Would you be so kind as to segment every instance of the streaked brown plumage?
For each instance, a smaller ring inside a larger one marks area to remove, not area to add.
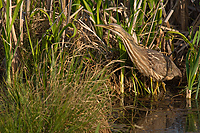
[[[164,55],[160,52],[150,49],[146,49],[142,47],[138,46],[133,37],[124,30],[120,25],[114,24],[110,24],[106,25],[95,25],[97,26],[105,28],[110,30],[120,36],[123,41],[125,47],[128,54],[132,61],[136,66],[139,71],[143,74],[148,77],[150,77],[155,81],[159,81],[170,80],[177,76],[181,77],[182,75],[180,70],[179,69],[170,58]]]

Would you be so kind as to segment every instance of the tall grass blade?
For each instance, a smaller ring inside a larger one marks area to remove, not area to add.
[[[193,70],[191,74],[192,75],[196,75],[197,70],[199,65],[199,60],[200,52],[200,48],[195,59],[195,56],[193,60],[195,61],[194,62]]]
[[[28,36],[29,42],[31,49],[33,57],[35,57],[35,55],[34,48],[32,43],[30,34],[27,21],[27,18],[25,16],[25,20],[27,32]]]
[[[73,38],[76,34],[77,33],[77,29],[75,25],[72,23],[68,23],[67,25],[63,27],[59,33],[58,37],[60,38],[62,34],[66,28],[70,27],[74,29],[74,32],[72,36],[71,37],[68,35],[66,35],[70,38]]]
[[[169,31],[166,33],[176,34],[180,35],[186,43],[187,43],[191,46],[190,47],[194,48],[192,47],[193,45],[192,44],[182,33],[174,31]]]
[[[195,99],[198,99],[198,96],[200,84],[200,73],[198,76],[198,81],[197,86]]]
[[[199,29],[197,41],[196,45],[198,46],[198,45],[200,41],[200,26]]]
[[[84,0],[83,1],[84,5],[87,10],[88,11],[92,14],[89,14],[95,22],[95,18],[93,12],[88,3]]]
[[[190,81],[189,79],[190,75],[189,70],[189,58],[190,50],[189,50],[186,56],[186,72],[187,80]]]
[[[100,123],[99,123],[95,131],[95,133],[99,133],[100,127]]]

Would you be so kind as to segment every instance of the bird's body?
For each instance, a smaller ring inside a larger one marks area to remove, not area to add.
[[[155,81],[159,81],[170,80],[177,76],[182,76],[181,72],[179,69],[170,58],[164,55],[160,52],[150,49],[146,49],[142,47],[138,46],[133,37],[124,30],[120,25],[114,24],[110,24],[106,25],[95,25],[97,26],[105,28],[110,30],[120,36],[123,41],[125,47],[128,54],[131,59],[131,60],[136,66],[139,71],[144,75],[148,77],[150,77]]]

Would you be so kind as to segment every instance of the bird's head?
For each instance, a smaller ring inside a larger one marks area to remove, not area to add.
[[[98,25],[94,25],[96,26],[108,29],[117,34],[118,34],[120,37],[122,33],[125,33],[125,31],[120,25],[113,23],[105,25],[100,24]]]

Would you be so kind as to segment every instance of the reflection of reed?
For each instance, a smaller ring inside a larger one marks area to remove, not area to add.
[[[186,123],[185,132],[200,132],[200,115],[198,101],[196,100],[191,102],[191,99],[186,99],[186,108],[188,109],[188,113],[186,119]],[[196,105],[196,109],[195,107]]]
[[[191,99],[186,98],[186,107],[189,108],[191,107]]]

